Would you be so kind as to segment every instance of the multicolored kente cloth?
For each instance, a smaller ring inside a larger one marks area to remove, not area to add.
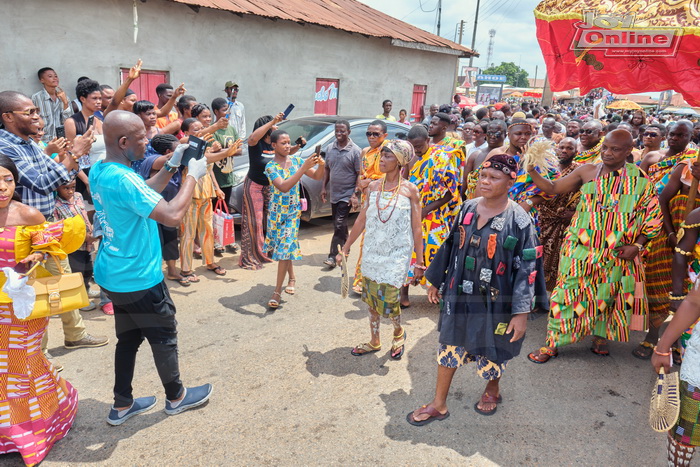
[[[302,259],[298,239],[298,235],[301,213],[299,190],[299,183],[295,184],[287,193],[280,191],[272,182],[278,178],[287,179],[296,173],[304,163],[299,156],[289,155],[291,162],[290,167],[286,169],[273,160],[269,161],[266,165],[265,172],[270,182],[270,202],[268,208],[268,214],[266,238],[263,249],[264,252],[272,252],[270,257],[274,260],[298,260]]]
[[[646,290],[649,307],[650,324],[657,328],[666,320],[669,315],[670,300],[668,295],[672,287],[672,271],[673,251],[669,245],[667,233],[662,229],[658,236],[648,242],[644,262],[646,278]],[[650,166],[647,173],[655,188],[657,194],[660,195],[667,183],[673,171],[678,164],[691,160],[697,155],[697,150],[687,149],[681,153],[665,158]],[[669,205],[673,224],[676,232],[684,219],[686,206],[688,199],[687,195],[680,192],[670,200]],[[700,206],[700,199],[696,199],[696,207]]]
[[[574,158],[574,162],[583,164],[588,163],[592,163],[596,164],[601,162],[601,158],[600,154],[601,148],[604,140],[604,136],[595,147],[590,149],[579,152]]]
[[[441,199],[447,192],[452,193],[452,202],[455,194],[459,200],[459,190],[458,171],[453,165],[450,155],[444,152],[441,147],[431,146],[412,167],[408,175],[408,180],[414,184],[418,190],[422,208]],[[432,211],[422,220],[422,230],[424,249],[424,263],[427,268],[435,254],[449,233],[454,210],[449,201],[439,208]],[[411,261],[412,266],[416,261],[415,252]],[[412,268],[409,272],[409,280],[413,275]],[[420,283],[425,283],[424,278]]]
[[[680,414],[676,423],[669,432],[676,441],[689,446],[700,446],[700,388],[681,380],[679,384],[680,402]]]
[[[556,283],[562,241],[571,219],[564,217],[564,212],[575,210],[580,198],[580,192],[576,191],[571,193],[558,195],[538,205],[539,215],[540,237],[544,251],[544,264],[545,278],[547,290],[553,290]],[[572,163],[560,172],[560,177],[565,177],[581,164]]]
[[[42,461],[55,443],[67,435],[76,416],[78,405],[78,394],[71,384],[61,378],[54,367],[46,358],[41,349],[41,343],[49,321],[49,317],[22,321],[16,318],[10,297],[0,292],[0,454],[19,452],[27,466],[34,466]],[[0,267],[14,267],[22,259],[34,251],[52,252],[62,258],[79,248],[85,240],[85,223],[80,215],[59,222],[29,227],[8,227],[0,230]],[[51,275],[40,267],[37,276]],[[2,274],[0,286],[4,285],[5,278]]]
[[[554,196],[548,195],[536,186],[531,177],[523,168],[520,168],[517,175],[515,182],[509,191],[509,198],[520,204],[528,199],[539,196],[546,200],[552,199]],[[541,174],[545,179],[554,180],[560,177],[558,169],[548,170],[546,174],[542,174],[542,170],[538,167],[536,167],[537,172]],[[538,207],[533,205],[529,211],[529,213],[533,219],[539,235],[539,213]],[[514,157],[519,164],[521,155],[517,153]]]
[[[458,171],[460,177],[459,182],[461,183],[467,157],[466,144],[463,140],[448,135],[442,140],[433,146],[450,148],[452,150],[450,153],[453,158],[453,165]]]
[[[581,197],[562,245],[557,283],[552,293],[547,335],[547,346],[560,347],[577,341],[591,334],[612,340],[625,341],[629,340],[629,330],[645,330],[647,326],[647,302],[644,284],[644,270],[638,257],[631,261],[619,259],[615,247],[632,244],[641,233],[650,239],[658,235],[662,227],[661,214],[651,181],[636,165],[628,163],[620,170],[600,176],[603,165],[601,164],[596,178],[580,187]]]

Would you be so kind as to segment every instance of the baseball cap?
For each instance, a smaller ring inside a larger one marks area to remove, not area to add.
[[[238,87],[238,84],[234,81],[230,81],[230,80],[225,83],[225,89],[227,88],[234,87]]]

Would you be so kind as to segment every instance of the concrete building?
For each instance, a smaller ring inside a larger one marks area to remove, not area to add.
[[[474,52],[462,46],[402,22],[354,0],[85,0],[5,0],[6,14],[0,21],[3,47],[0,89],[21,91],[29,95],[40,89],[35,72],[42,67],[51,65],[58,73],[64,89],[72,99],[77,78],[84,75],[115,88],[120,84],[121,74],[141,58],[144,72],[139,85],[143,90],[139,98],[154,98],[154,88],[160,82],[185,83],[188,92],[207,105],[215,97],[224,97],[223,84],[231,79],[240,85],[239,100],[245,104],[249,131],[256,117],[283,111],[290,102],[296,105],[292,118],[316,113],[373,116],[381,113],[381,100],[392,99],[395,116],[402,107],[416,114],[422,106],[435,102],[451,102],[459,57],[468,57]]]

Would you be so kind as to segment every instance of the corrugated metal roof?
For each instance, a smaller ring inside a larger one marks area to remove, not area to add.
[[[265,18],[289,20],[299,23],[308,23],[373,37],[393,39],[410,43],[422,44],[462,52],[466,55],[477,55],[470,49],[406,23],[374,9],[355,0],[194,0],[170,0],[178,3],[224,10],[239,14],[260,16]]]

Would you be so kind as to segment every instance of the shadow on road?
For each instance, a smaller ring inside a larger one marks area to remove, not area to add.
[[[219,303],[223,306],[242,315],[263,318],[273,315],[275,310],[267,308],[267,299],[269,299],[274,291],[274,285],[258,283],[247,291],[232,297],[223,296],[218,299]],[[279,309],[284,308],[284,294],[282,294],[281,304]],[[250,307],[260,311],[251,311],[243,307]],[[261,297],[267,297],[263,303]]]
[[[109,426],[105,420],[110,408],[110,404],[91,399],[80,399],[78,414],[69,434],[55,445],[45,460],[56,462],[66,462],[66,465],[80,463],[92,464],[109,460],[119,442],[138,434],[142,430],[153,426],[168,417],[162,410],[154,409],[147,413],[136,416],[117,428]]]
[[[388,374],[389,368],[385,365],[389,359],[388,352],[381,351],[376,353],[355,357],[350,354],[352,347],[342,347],[331,350],[325,353],[317,351],[310,351],[305,344],[303,356],[307,359],[306,368],[314,377],[318,377],[323,374],[341,377],[352,374],[362,376],[378,375],[383,376]]]

